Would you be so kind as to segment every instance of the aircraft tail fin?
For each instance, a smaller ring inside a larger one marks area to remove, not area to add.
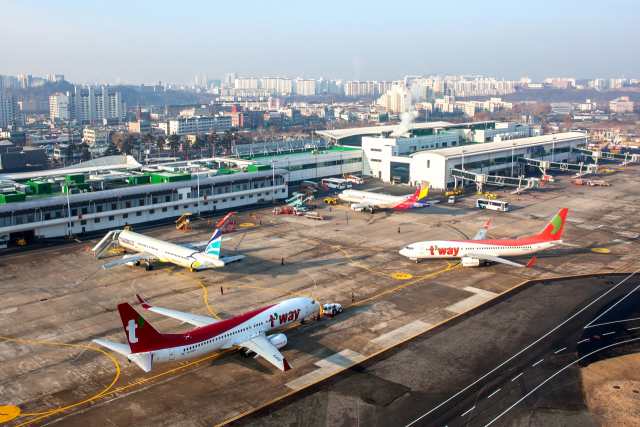
[[[550,241],[561,240],[561,237],[565,223],[568,212],[568,208],[562,208],[558,213],[549,223],[543,230],[543,231],[536,236],[544,239]]]
[[[132,353],[138,353],[147,351],[162,344],[165,341],[162,334],[160,333],[129,304],[127,302],[117,305],[130,348]]]
[[[411,198],[410,197],[407,201],[411,203],[416,202],[423,202],[426,200],[429,188],[429,182],[423,181],[418,189]]]
[[[216,229],[212,237],[209,241],[205,249],[202,253],[217,259],[220,257],[221,244],[222,240],[222,232],[218,229]]]

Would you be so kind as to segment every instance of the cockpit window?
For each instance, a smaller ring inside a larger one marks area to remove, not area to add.
[[[411,246],[405,248],[408,250],[413,250],[413,247],[409,247]]]

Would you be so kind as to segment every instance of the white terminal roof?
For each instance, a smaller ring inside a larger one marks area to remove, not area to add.
[[[64,168],[58,169],[51,169],[35,171],[16,173],[0,174],[0,180],[22,180],[43,179],[70,174],[89,173],[98,171],[119,170],[139,169],[143,166],[135,160],[132,156],[126,155],[120,156],[108,156],[84,162]]]
[[[380,134],[384,132],[393,132],[399,125],[383,125],[381,126],[364,127],[329,130],[317,130],[316,133],[329,138],[338,139],[357,135]],[[437,122],[417,123],[411,124],[409,129],[427,129],[447,127],[456,125],[451,123],[442,121],[443,122]]]
[[[411,154],[411,157],[426,154],[438,155],[448,159],[453,158],[461,157],[464,151],[464,156],[487,154],[485,153],[500,151],[509,151],[515,146],[516,149],[531,147],[543,144],[552,143],[554,139],[556,143],[564,142],[582,138],[586,139],[588,136],[580,132],[569,132],[542,136],[508,140],[495,142],[481,143],[418,152]]]

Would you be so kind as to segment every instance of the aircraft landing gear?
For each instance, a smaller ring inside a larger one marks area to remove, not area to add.
[[[247,349],[243,348],[242,347],[239,351],[242,356],[245,357],[250,357],[251,355],[251,351]]]
[[[491,263],[487,260],[485,260],[484,263],[485,266],[489,266],[490,264]]]
[[[152,265],[148,262],[147,262],[145,267],[146,271],[149,271],[153,270],[153,265]]]
[[[418,258],[417,260],[416,258],[415,263],[418,264],[419,262]]]
[[[192,273],[198,271],[194,268],[190,268],[190,270]]]

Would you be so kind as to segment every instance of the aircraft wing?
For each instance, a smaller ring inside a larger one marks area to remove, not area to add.
[[[141,253],[124,258],[120,259],[120,260],[109,263],[102,265],[103,269],[119,265],[122,265],[130,262],[158,260],[159,258],[151,253],[145,252],[141,252]]]
[[[235,344],[248,349],[258,354],[256,357],[261,356],[284,372],[290,370],[291,366],[273,344],[269,341],[263,330],[257,335],[252,336],[243,341]]]
[[[466,253],[465,256],[475,258],[482,259],[490,261],[497,262],[517,267],[523,268],[532,266],[537,257],[538,256],[534,256],[530,262],[526,266],[503,258],[486,254],[472,253]]]
[[[224,257],[218,259],[226,264],[233,262],[238,261],[243,258],[245,258],[245,256],[243,255],[236,255],[238,256]]]
[[[183,322],[191,324],[197,327],[201,327],[218,322],[220,320],[212,318],[188,313],[186,313],[168,309],[151,306],[140,296],[137,293],[136,296],[144,309],[161,314],[165,316],[174,318]]]
[[[484,240],[486,239],[487,233],[491,219],[492,218],[490,218],[482,229],[478,231],[478,233],[471,239],[474,240]]]
[[[206,246],[209,242],[209,240],[204,241],[195,242],[180,244],[181,247],[190,248],[188,249],[193,249]],[[230,240],[233,240],[233,237],[226,237],[221,239],[222,242]]]

